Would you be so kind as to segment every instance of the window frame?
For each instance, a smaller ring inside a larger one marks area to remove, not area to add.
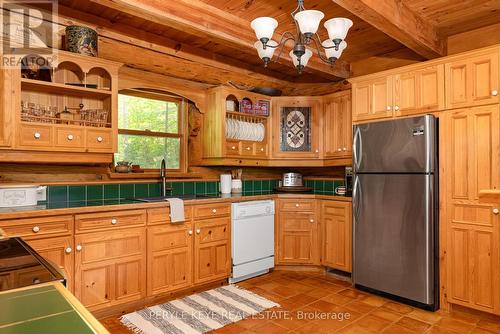
[[[176,173],[187,173],[187,135],[186,137],[187,130],[186,113],[188,104],[185,98],[167,93],[143,91],[138,89],[123,89],[118,92],[119,95],[125,95],[142,98],[157,100],[174,103],[178,104],[178,130],[178,134],[172,133],[162,132],[147,130],[142,130],[124,129],[118,128],[118,135],[128,135],[152,137],[173,138],[178,138],[180,147],[179,148],[179,168],[175,169],[169,168],[167,167],[167,172]],[[158,168],[142,168],[146,172],[159,172],[160,170],[159,165]],[[113,155],[113,162],[115,162],[115,155]]]

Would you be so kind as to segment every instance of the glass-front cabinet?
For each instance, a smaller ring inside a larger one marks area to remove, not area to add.
[[[291,158],[304,159],[318,158],[321,156],[320,137],[320,127],[321,97],[281,97],[273,99],[273,109],[275,112],[273,119],[273,158]]]

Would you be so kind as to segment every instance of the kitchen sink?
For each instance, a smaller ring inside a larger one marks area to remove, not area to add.
[[[214,195],[178,195],[180,196],[168,195],[170,196],[151,197],[137,198],[133,198],[133,200],[143,202],[160,202],[165,201],[170,198],[177,198],[185,200],[206,199],[213,198],[217,198],[220,196]]]

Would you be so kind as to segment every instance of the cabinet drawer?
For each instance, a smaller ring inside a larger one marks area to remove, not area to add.
[[[240,155],[240,152],[241,142],[235,141],[226,141],[226,155],[231,156],[236,156]]]
[[[81,214],[75,216],[76,232],[78,233],[90,231],[94,230],[115,229],[126,227],[145,226],[146,222],[146,210],[131,210],[129,211],[106,212],[100,213]]]
[[[230,204],[222,203],[216,204],[218,203],[209,204],[201,205],[194,206],[194,219],[197,220],[213,217],[220,216],[229,216],[231,212],[231,208]]]
[[[241,155],[244,156],[253,156],[254,154],[254,144],[252,143],[246,142],[242,142]]]
[[[51,126],[37,125],[28,125],[22,124],[21,126],[20,124],[19,143],[20,146],[29,147],[46,147],[51,148],[53,141],[52,136],[53,138],[52,128]]]
[[[259,157],[266,157],[267,155],[267,145],[263,143],[256,143],[255,146],[255,155]]]
[[[66,128],[58,127],[55,130],[55,146],[65,148],[82,149],[84,145],[84,133],[83,129]]]
[[[195,223],[195,231],[198,244],[204,244],[209,243],[229,240],[230,230],[229,228],[230,224],[230,218],[225,218],[221,219],[214,219]]]
[[[290,199],[283,200],[281,199],[280,198],[279,203],[280,210],[287,211],[314,211],[315,209],[315,200],[301,199],[294,200]]]
[[[72,234],[73,228],[73,217],[69,215],[64,216],[47,217],[39,218],[34,218],[11,220],[0,221],[0,229],[8,236],[17,236],[27,240],[36,238],[40,238],[52,236],[65,235]]]
[[[170,217],[170,207],[166,207],[162,208],[148,209],[147,212],[147,219],[148,225],[163,224],[169,224],[171,220]],[[184,209],[185,221],[190,221],[192,218],[192,206],[185,206]]]
[[[87,130],[86,135],[86,145],[89,151],[94,151],[98,152],[105,151],[111,151],[113,148],[113,141],[112,130]]]

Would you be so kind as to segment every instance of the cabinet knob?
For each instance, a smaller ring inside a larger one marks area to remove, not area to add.
[[[340,148],[338,148],[338,151],[341,152],[343,150]]]
[[[492,210],[495,215],[498,215],[500,211],[498,208],[495,208]]]
[[[296,205],[295,203],[295,207],[299,208],[297,207],[301,206],[297,203]]]
[[[212,212],[213,213],[215,214],[217,211],[216,209],[213,209]]]
[[[251,150],[251,147],[246,147],[246,150],[249,151]]]
[[[191,231],[190,229],[188,232],[189,235],[192,235],[193,233],[192,229]]]
[[[68,140],[71,141],[75,138],[74,137],[72,134],[69,134],[67,137]]]
[[[97,142],[102,142],[103,141],[103,137],[99,136],[98,138],[97,136]]]
[[[32,230],[34,233],[38,233],[40,231],[40,227],[38,226],[34,226],[32,229]]]
[[[310,219],[310,223],[314,223],[314,219]]]
[[[82,246],[81,245],[77,245],[76,248],[76,249],[78,252],[82,251]]]
[[[347,148],[345,147],[341,150],[346,151],[347,151]]]
[[[263,152],[264,152],[264,148],[261,148],[260,151]]]
[[[201,232],[200,228],[199,230],[198,228],[196,231],[197,234],[200,234]]]
[[[231,149],[234,150],[237,148],[234,146],[232,146]]]
[[[494,90],[491,92],[492,96],[497,96],[498,95],[498,91],[496,90]]]
[[[34,134],[34,138],[36,139],[40,139],[41,138],[41,134],[39,132],[35,132]]]
[[[67,247],[65,250],[65,251],[66,254],[70,254],[72,252],[72,248],[71,247]]]
[[[394,105],[394,110],[398,111],[400,108],[400,107],[396,105],[395,107]]]
[[[111,223],[112,225],[116,225],[118,223],[117,219],[113,218],[112,220],[111,218]]]
[[[315,153],[319,153],[319,149],[317,149],[316,148]]]
[[[391,111],[392,107],[391,109],[391,106],[387,106],[386,109],[387,111]]]

